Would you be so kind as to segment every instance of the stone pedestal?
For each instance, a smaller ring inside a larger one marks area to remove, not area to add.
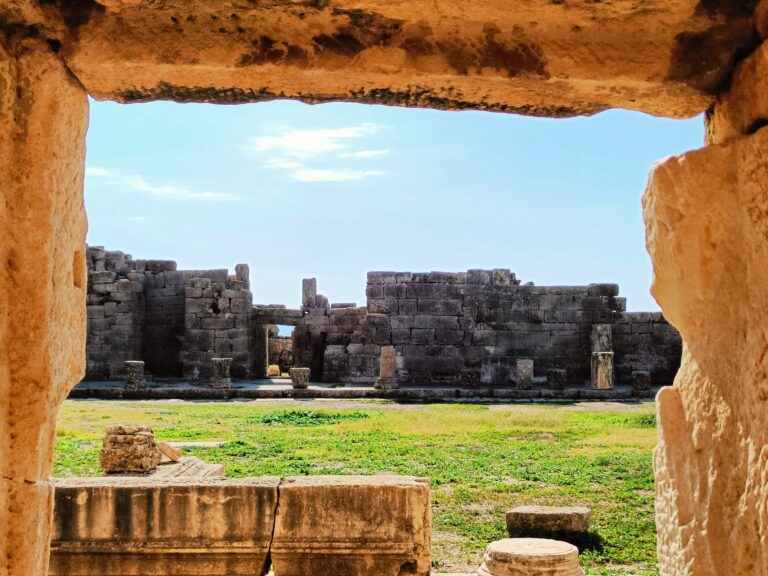
[[[114,425],[107,428],[100,454],[100,464],[105,473],[145,473],[154,470],[162,459],[162,455],[155,441],[152,429],[146,426],[134,425]]]
[[[212,371],[212,375],[208,386],[213,389],[229,389],[231,384],[230,373],[230,369],[232,358],[212,358],[211,361]]]
[[[516,362],[516,388],[521,389],[531,389],[533,384],[534,370],[534,363],[533,359],[518,359]]]
[[[614,352],[593,352],[591,359],[591,374],[592,388],[598,390],[606,390],[613,389],[614,385],[614,365],[613,361],[614,357]]]
[[[396,350],[394,346],[385,346],[381,348],[380,359],[380,365],[379,376],[375,383],[374,388],[384,390],[392,389],[397,387],[395,376],[396,372]]]
[[[650,389],[651,385],[651,375],[650,371],[632,371],[632,379],[634,390],[641,391],[646,391]]]
[[[125,361],[125,370],[126,374],[125,385],[125,390],[143,390],[145,387],[144,373],[145,363],[142,361]]]
[[[512,538],[492,542],[486,549],[483,563],[477,572],[477,576],[562,576],[584,576],[584,572],[580,569],[578,562],[578,548],[570,543],[554,540],[531,538]]]
[[[591,352],[609,352],[613,351],[612,338],[612,328],[610,324],[595,324],[592,326],[591,339]]]
[[[561,390],[565,389],[567,382],[567,371],[564,369],[549,369],[547,372],[547,383],[550,389],[557,390]]]
[[[310,368],[291,368],[289,371],[293,387],[293,388],[298,389],[304,389],[308,388],[310,379]]]
[[[590,508],[582,507],[521,506],[510,510],[506,512],[506,523],[508,535],[512,538],[541,538],[562,540],[578,546],[582,546],[588,544],[591,513]]]

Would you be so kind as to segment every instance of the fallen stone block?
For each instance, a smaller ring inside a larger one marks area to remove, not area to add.
[[[256,576],[265,573],[277,502],[278,477],[243,479],[212,479],[80,478],[56,480],[53,531],[49,576]]]
[[[152,429],[146,426],[132,425],[114,425],[107,428],[99,458],[101,466],[105,473],[145,473],[154,470],[163,458],[156,444]]]
[[[275,527],[271,556],[276,576],[428,576],[430,572],[431,508],[428,481],[411,477],[387,476],[313,476],[286,478],[280,486],[280,504]]]
[[[161,454],[165,456],[172,461],[177,462],[181,457],[182,452],[180,448],[171,445],[165,442],[156,442],[157,446]]]
[[[506,516],[507,532],[511,538],[546,538],[565,541],[578,546],[583,546],[588,543],[591,514],[591,509],[584,507],[521,506],[507,511]]]

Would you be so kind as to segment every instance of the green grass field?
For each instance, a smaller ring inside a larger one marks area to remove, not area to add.
[[[66,401],[59,417],[55,476],[99,475],[98,454],[104,429],[110,423],[151,424],[158,439],[172,441],[225,441],[221,448],[188,448],[184,451],[212,463],[224,463],[229,476],[394,473],[430,477],[433,496],[433,564],[438,572],[476,571],[487,543],[505,536],[504,513],[507,508],[527,504],[591,506],[595,546],[581,555],[582,566],[592,575],[658,575],[655,559],[654,492],[651,457],[656,438],[653,402],[640,404],[516,405],[399,405],[381,401],[316,401],[223,403]]]

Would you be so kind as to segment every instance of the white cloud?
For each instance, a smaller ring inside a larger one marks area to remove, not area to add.
[[[386,155],[390,153],[390,149],[378,149],[376,150],[373,149],[369,150],[363,150],[352,152],[348,152],[340,154],[338,158],[349,158],[364,159],[376,157]]]
[[[152,183],[140,176],[136,175],[125,174],[104,168],[98,167],[86,167],[86,176],[108,178],[117,184],[151,196],[161,197],[179,200],[214,202],[224,202],[233,201],[238,199],[237,195],[227,192],[216,192],[194,191],[185,186],[177,184],[168,184],[160,185]]]
[[[299,162],[282,158],[271,158],[266,161],[265,165],[270,168],[289,169],[297,169],[303,167],[303,164]]]
[[[305,168],[294,171],[293,175],[294,179],[303,182],[339,182],[361,180],[368,177],[382,175],[383,171],[364,171],[341,169],[320,169]]]
[[[253,138],[251,148],[259,152],[277,151],[287,156],[306,159],[349,148],[346,141],[362,138],[376,133],[383,127],[373,123],[364,123],[354,126],[326,129],[295,129],[291,128],[283,129],[280,134],[273,136],[262,136]]]

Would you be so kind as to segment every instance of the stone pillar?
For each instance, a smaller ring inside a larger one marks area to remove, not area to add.
[[[145,386],[144,374],[145,364],[143,361],[124,361],[126,374],[125,387],[126,390],[143,390]]]
[[[516,388],[521,389],[531,389],[533,384],[534,370],[534,363],[533,359],[518,359],[516,362]]]
[[[290,368],[289,372],[293,387],[293,388],[298,389],[304,389],[308,388],[310,380],[310,368]]]
[[[706,576],[746,574],[764,576],[768,573],[768,549],[764,544],[768,530],[768,377],[768,183],[768,129],[762,128],[752,134],[665,160],[654,167],[643,201],[647,232],[647,246],[653,262],[654,278],[652,293],[661,306],[666,319],[679,330],[684,341],[682,363],[673,387],[662,388],[657,397],[658,443],[654,456],[659,565],[661,575]]]
[[[213,389],[229,389],[231,384],[230,373],[230,369],[232,358],[211,358],[212,374],[209,383],[209,387]]]
[[[577,547],[569,543],[556,540],[536,538],[509,538],[493,542],[487,547],[484,557],[482,566],[476,571],[478,576],[540,575],[545,576],[583,576],[584,572],[579,568],[578,559],[579,552]]]
[[[614,385],[614,352],[593,352],[591,358],[591,376],[592,388],[598,390],[606,390],[613,389]]]
[[[316,278],[302,279],[302,306],[306,308],[312,308],[316,306],[317,292],[317,282]]]
[[[0,574],[16,576],[41,576],[47,572],[54,489],[50,481],[58,406],[84,374],[86,322],[86,274],[85,245],[86,221],[83,202],[84,148],[88,117],[87,95],[43,39],[4,37],[0,45],[0,229],[0,389]]]
[[[396,378],[396,362],[397,354],[394,346],[382,346],[380,354],[380,364],[379,375],[373,388],[385,390],[397,388]]]
[[[613,365],[614,357],[612,343],[612,328],[610,324],[596,324],[592,326],[591,341],[591,384],[593,389],[612,389],[614,386],[614,374]]]

